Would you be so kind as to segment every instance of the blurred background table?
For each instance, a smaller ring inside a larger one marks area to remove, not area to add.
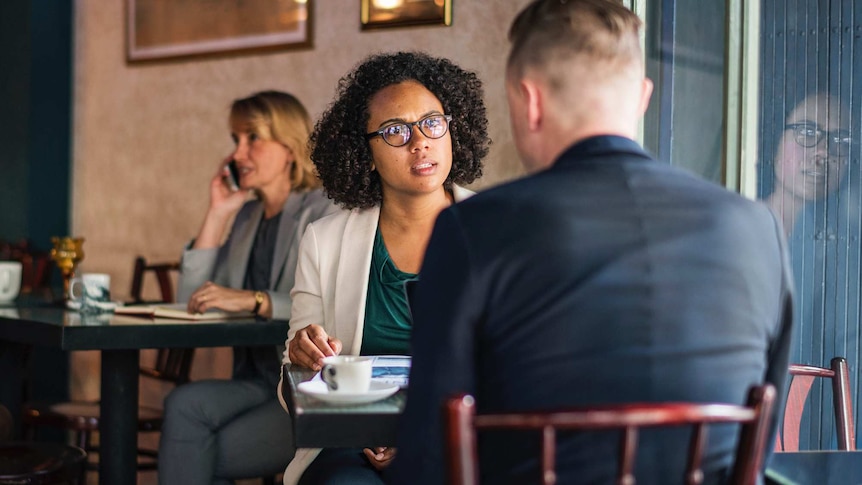
[[[278,345],[284,343],[289,322],[252,319],[234,319],[207,322],[142,318],[109,314],[86,315],[51,305],[34,305],[26,302],[0,308],[0,358],[4,366],[4,374],[18,377],[0,379],[0,396],[15,418],[20,420],[23,383],[25,377],[24,356],[30,346],[45,346],[65,351],[96,350],[101,351],[101,399],[102,415],[100,437],[102,446],[99,475],[101,484],[120,484],[135,483],[139,360],[141,349],[177,347],[210,347]]]

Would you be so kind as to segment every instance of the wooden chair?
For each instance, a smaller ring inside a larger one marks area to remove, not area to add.
[[[160,302],[173,302],[175,298],[171,276],[171,272],[179,270],[179,263],[175,262],[154,264],[148,264],[144,257],[138,256],[135,260],[131,288],[130,292],[132,303],[143,303],[142,293],[144,277],[148,272],[152,272],[156,277],[159,285],[161,296]]]
[[[445,402],[448,478],[449,485],[475,485],[479,483],[479,476],[476,441],[476,431],[493,429],[542,430],[543,434],[541,476],[535,477],[545,485],[556,484],[555,462],[556,430],[622,430],[620,443],[617,485],[635,485],[634,469],[638,428],[662,426],[693,425],[693,429],[684,479],[687,485],[702,484],[701,460],[706,441],[706,423],[742,423],[742,428],[730,483],[737,485],[755,485],[761,472],[763,456],[768,438],[768,429],[776,392],[771,384],[752,388],[749,393],[747,407],[725,404],[667,403],[628,404],[575,409],[556,412],[537,412],[475,415],[475,400],[467,394],[454,397]]]
[[[100,419],[100,407],[98,402],[65,402],[56,404],[26,403],[23,410],[23,424],[30,439],[35,438],[35,427],[46,426],[69,430],[75,432],[75,444],[88,452],[98,452],[98,448],[92,444],[92,433],[98,431]],[[171,349],[159,349],[153,366],[141,366],[140,375],[179,385],[189,382],[191,365],[194,354],[194,348]],[[173,302],[174,298],[169,271],[178,269],[179,265],[175,263],[148,265],[143,257],[136,257],[132,285],[132,296],[140,301],[143,276],[149,271],[155,272],[162,296],[166,302]],[[138,425],[138,432],[152,432],[161,430],[163,414],[161,409],[147,406],[139,406]],[[138,448],[138,470],[157,470],[157,450]],[[98,463],[89,463],[86,468],[93,470],[98,468]]]
[[[55,264],[51,258],[49,251],[35,249],[27,239],[23,239],[15,243],[0,243],[0,260],[14,260],[22,263],[22,271],[21,294],[40,294],[44,296],[53,297],[53,291],[51,287],[51,278]]]
[[[833,404],[839,450],[855,451],[855,437],[852,401],[850,390],[848,365],[846,359],[840,357],[836,357],[831,360],[829,368],[795,364],[790,365],[789,372],[791,376],[791,382],[784,413],[784,418],[780,433],[776,438],[775,451],[799,451],[799,437],[803,410],[815,378],[831,378],[833,397]]]
[[[78,447],[49,443],[37,443],[7,442],[12,432],[12,417],[7,408],[0,404],[0,485],[26,485],[72,483],[78,483],[86,458],[86,453]]]

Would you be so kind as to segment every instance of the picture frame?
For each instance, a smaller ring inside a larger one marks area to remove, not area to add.
[[[314,0],[182,0],[127,0],[127,59],[131,62],[183,57],[302,47],[310,47],[312,43],[312,5]]]
[[[452,22],[452,0],[361,0],[361,22],[362,30],[366,30],[423,25],[441,25],[450,26]]]

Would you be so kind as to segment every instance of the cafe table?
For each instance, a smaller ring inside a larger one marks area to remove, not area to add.
[[[787,484],[808,485],[851,485],[862,484],[862,451],[816,450],[818,451],[778,452],[773,454],[768,464],[766,484],[783,485]]]
[[[156,319],[113,314],[87,315],[53,306],[20,305],[0,308],[0,355],[22,355],[26,346],[35,345],[57,348],[65,351],[96,350],[101,351],[101,393],[100,450],[99,484],[131,484],[136,482],[137,417],[139,388],[138,370],[141,349],[238,346],[258,346],[282,344],[287,334],[288,322],[246,318],[217,321],[199,321]],[[21,378],[0,379],[3,396],[17,396],[11,404],[15,416],[20,416]],[[21,359],[4,359],[4,365],[17,361]],[[23,376],[23,369],[17,369],[17,376]]]
[[[399,416],[403,410],[406,399],[406,390],[402,389],[391,396],[382,400],[366,404],[352,405],[325,403],[297,390],[298,384],[312,379],[317,372],[293,364],[283,365],[283,375],[287,376],[281,390],[283,398],[288,407],[292,419],[294,442],[297,448],[351,447],[394,446]]]

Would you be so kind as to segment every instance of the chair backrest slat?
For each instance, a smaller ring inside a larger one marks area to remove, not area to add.
[[[475,399],[468,395],[459,395],[447,400],[445,405],[449,483],[456,485],[476,485],[479,478],[476,443],[476,431],[486,429],[543,430],[542,483],[555,483],[557,475],[553,469],[553,456],[549,458],[544,454],[548,450],[554,450],[556,445],[547,441],[555,434],[547,430],[594,430],[621,429],[623,433],[619,450],[617,484],[622,485],[635,485],[634,474],[638,429],[644,427],[691,425],[696,427],[690,443],[689,456],[684,478],[686,483],[697,484],[703,481],[701,463],[706,441],[705,425],[715,423],[741,423],[741,432],[730,484],[755,485],[761,471],[769,424],[775,398],[775,389],[770,383],[750,389],[746,407],[726,404],[678,403],[655,403],[616,405],[555,411],[544,411],[475,415]]]
[[[850,392],[849,373],[846,359],[837,356],[830,361],[830,368],[825,368],[807,365],[792,364],[789,369],[791,381],[784,413],[784,419],[781,429],[781,435],[776,438],[775,451],[799,451],[800,432],[802,415],[815,378],[830,378],[833,394],[833,410],[835,418],[838,446],[839,450],[855,451],[855,437],[852,401]]]
[[[694,425],[691,439],[689,447],[689,451],[687,463],[685,485],[698,485],[702,484],[704,475],[701,468],[702,458],[705,451],[707,432],[706,426],[702,422]]]
[[[634,467],[635,463],[638,439],[638,428],[634,426],[626,426],[622,433],[620,446],[619,469],[618,483],[621,485],[634,485],[636,482],[634,475]]]
[[[556,450],[556,433],[553,426],[545,426],[543,429],[542,456],[542,483],[545,485],[552,485],[556,484],[555,462]]]
[[[140,303],[144,301],[142,296],[143,290],[143,283],[145,275],[149,272],[154,274],[158,282],[161,299],[160,302],[173,302],[175,298],[171,276],[171,273],[179,271],[180,266],[178,262],[173,262],[153,264],[147,263],[145,258],[139,256],[135,258],[130,295],[133,303]]]

